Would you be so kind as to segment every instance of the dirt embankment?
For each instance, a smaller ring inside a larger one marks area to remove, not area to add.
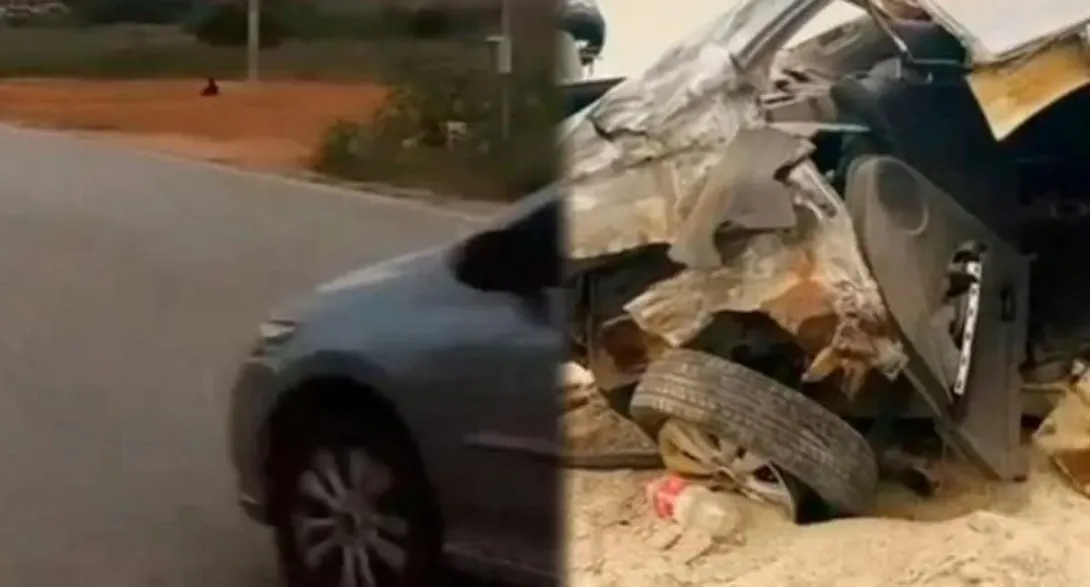
[[[1083,551],[1090,534],[1090,501],[1068,487],[1041,461],[1025,484],[990,484],[963,470],[950,470],[955,481],[937,498],[922,501],[894,487],[884,487],[878,518],[844,520],[803,527],[791,526],[769,510],[737,498],[745,522],[734,540],[715,545],[651,517],[642,488],[654,474],[576,472],[569,479],[569,495],[573,505],[569,513],[569,584],[575,587],[1071,587],[1090,585],[1090,565]]]
[[[846,519],[798,528],[774,509],[728,493],[741,521],[736,533],[718,542],[653,517],[645,492],[646,485],[662,473],[657,471],[574,471],[567,476],[568,584],[577,587],[1076,587],[1090,585],[1090,564],[1084,546],[1090,538],[1090,499],[1074,491],[1041,453],[1035,449],[1031,477],[1024,483],[989,482],[970,466],[951,459],[938,462],[933,472],[941,482],[936,496],[922,499],[899,485],[882,484],[874,518]],[[572,384],[569,397],[587,399],[573,404],[564,425],[569,446],[602,450],[641,443],[632,426],[610,413],[596,394]]]
[[[268,81],[255,87],[239,82],[220,82],[220,95],[212,97],[200,96],[206,80],[190,79],[182,80],[111,81],[103,80],[21,80],[0,82],[0,120],[38,127],[69,130],[122,142],[137,147],[266,171],[291,172],[304,170],[324,131],[337,119],[365,120],[377,111],[386,95],[384,88],[368,84]]]

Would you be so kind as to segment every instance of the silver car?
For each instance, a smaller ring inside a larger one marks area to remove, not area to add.
[[[555,467],[548,462],[494,449],[489,439],[510,437],[536,446],[553,444],[558,401],[555,391],[556,368],[563,350],[561,292],[556,286],[557,201],[548,195],[526,200],[499,220],[496,226],[453,246],[431,249],[366,268],[322,286],[299,307],[266,321],[234,387],[230,418],[231,457],[236,470],[241,504],[252,518],[273,527],[283,571],[290,586],[432,585],[444,561],[478,573],[493,572],[506,581],[533,582],[548,575],[556,542]]]

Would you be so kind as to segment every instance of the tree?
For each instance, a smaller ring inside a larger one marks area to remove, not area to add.
[[[194,15],[186,29],[204,44],[216,46],[243,46],[247,43],[248,27],[247,8],[240,2],[229,2],[206,7]],[[266,48],[279,46],[291,34],[273,5],[268,8],[262,10],[259,26],[261,46]]]
[[[69,5],[76,18],[87,24],[105,24],[128,23],[162,24],[179,22],[192,8],[195,0],[73,0]]]

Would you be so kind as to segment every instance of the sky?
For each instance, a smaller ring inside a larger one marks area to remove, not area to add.
[[[732,0],[596,0],[607,24],[606,42],[600,59],[594,66],[593,78],[628,76],[640,73],[677,40],[696,30],[711,18],[729,9]],[[837,1],[832,4],[802,31],[797,39],[812,36],[862,14],[861,10],[843,1]]]

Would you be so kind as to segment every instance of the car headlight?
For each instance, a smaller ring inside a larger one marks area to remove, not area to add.
[[[295,332],[298,325],[295,321],[288,319],[271,319],[262,323],[259,328],[259,337],[257,342],[252,350],[252,355],[257,356],[261,356],[266,355],[273,351],[287,342]]]

